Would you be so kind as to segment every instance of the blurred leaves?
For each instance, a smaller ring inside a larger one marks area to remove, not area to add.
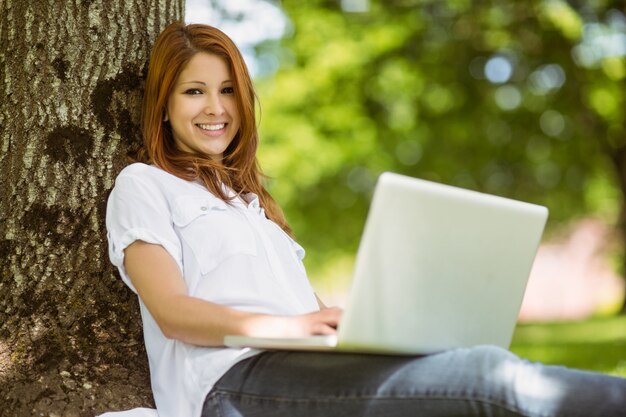
[[[256,80],[262,109],[260,160],[270,179],[269,188],[284,207],[301,243],[309,249],[309,267],[322,268],[327,261],[355,252],[377,175],[387,170],[546,205],[551,209],[551,221],[558,222],[593,211],[614,219],[621,205],[619,183],[612,164],[624,143],[624,88],[626,44],[626,21],[618,3],[547,0],[486,2],[455,0],[369,0],[369,13],[342,13],[339,1],[323,0],[298,1],[283,0],[282,4],[294,31],[279,43],[269,42],[258,46],[258,54],[274,54],[281,64],[276,74]]]
[[[580,15],[566,1],[558,0],[547,0],[539,3],[539,12],[538,14],[540,19],[544,19],[548,24],[560,31],[563,36],[573,41],[577,40],[581,37],[583,29],[583,23]]]

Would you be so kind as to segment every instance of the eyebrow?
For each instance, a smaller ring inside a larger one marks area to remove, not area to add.
[[[190,83],[196,84],[200,84],[205,85],[207,84],[201,81],[186,81],[188,82],[183,82],[180,84],[192,84]]]
[[[199,84],[207,86],[206,85],[206,83],[202,81],[188,81],[180,83],[183,84]],[[226,80],[221,83],[222,84],[232,83],[234,81],[230,80]]]

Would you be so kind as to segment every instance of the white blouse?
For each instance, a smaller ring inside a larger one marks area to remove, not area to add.
[[[211,194],[202,184],[183,180],[156,167],[138,163],[126,167],[119,175],[108,200],[106,219],[110,260],[118,268],[123,281],[136,293],[124,267],[124,249],[136,240],[162,245],[178,264],[187,286],[189,295],[244,311],[283,315],[302,314],[318,310],[318,304],[302,263],[304,250],[273,222],[267,219],[256,195],[250,193],[228,204]],[[153,394],[160,417],[200,417],[203,400],[216,381],[235,363],[260,352],[256,350],[201,347],[166,338],[140,298],[140,305],[146,349],[149,361]]]

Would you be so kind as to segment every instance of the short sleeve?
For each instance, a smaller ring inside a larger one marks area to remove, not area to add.
[[[161,245],[175,260],[182,272],[182,254],[181,245],[172,223],[170,207],[167,199],[160,187],[154,181],[145,180],[138,176],[128,175],[122,172],[116,181],[107,202],[106,223],[109,253],[110,260],[118,269],[123,280],[133,292],[137,292],[126,272],[124,266],[124,250],[137,239],[148,243]]]

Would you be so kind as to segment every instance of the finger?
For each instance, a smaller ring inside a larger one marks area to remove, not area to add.
[[[341,318],[343,313],[343,310],[336,308],[331,308],[333,309],[329,309],[323,310],[322,309],[320,318],[321,317],[323,321],[333,324],[335,326],[337,325]]]
[[[336,333],[337,332],[335,328],[323,323],[316,323],[313,327],[313,334],[316,335],[335,335]]]

